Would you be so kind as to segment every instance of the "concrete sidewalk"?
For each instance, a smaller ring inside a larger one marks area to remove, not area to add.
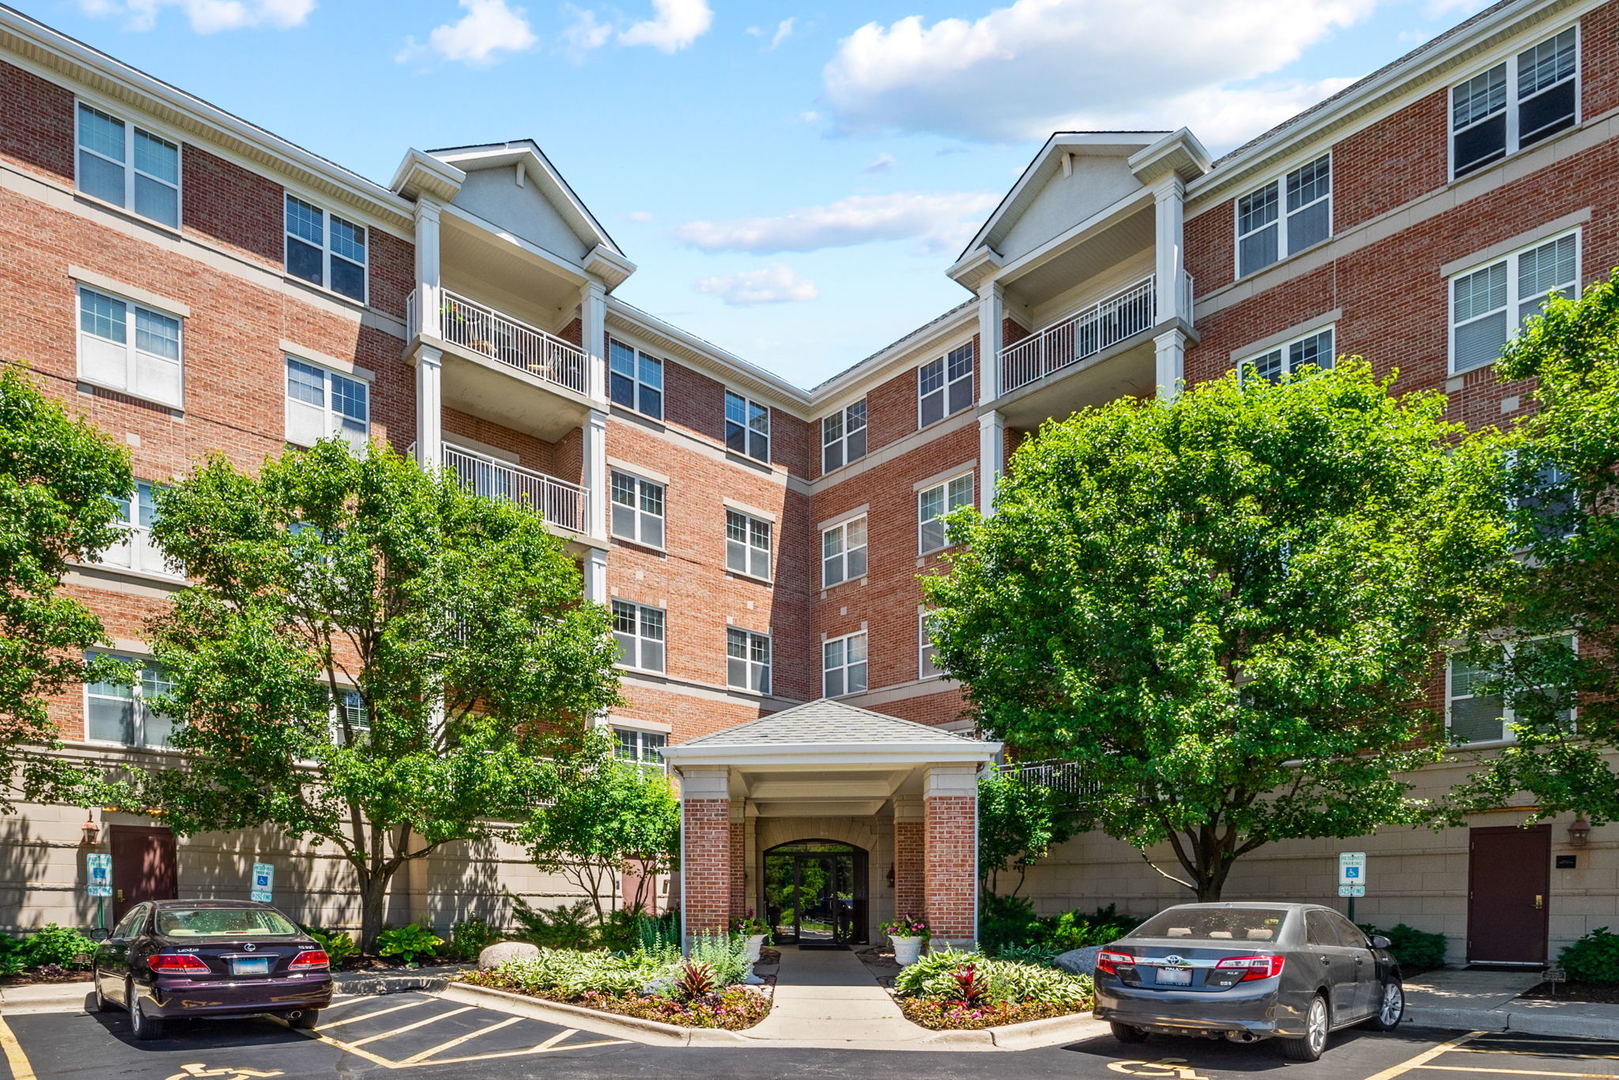
[[[741,1034],[752,1042],[789,1044],[799,1047],[846,1048],[858,1045],[872,1048],[921,1041],[932,1033],[906,1020],[890,994],[875,979],[851,950],[805,950],[783,946],[771,1012],[763,1022]]]
[[[1484,1031],[1511,1031],[1527,1034],[1597,1038],[1619,1040],[1619,1005],[1518,998],[1519,994],[1544,980],[1541,971],[1484,971],[1444,969],[1412,977],[1405,984],[1406,1002],[1405,1025]]]

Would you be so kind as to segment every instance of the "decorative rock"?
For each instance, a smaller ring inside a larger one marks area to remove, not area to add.
[[[1060,969],[1076,974],[1094,975],[1096,955],[1101,951],[1102,946],[1088,946],[1063,953],[1056,957],[1054,963]]]
[[[484,948],[480,953],[478,959],[478,968],[482,970],[492,969],[510,960],[534,958],[539,955],[538,946],[525,942],[507,941],[493,944]]]

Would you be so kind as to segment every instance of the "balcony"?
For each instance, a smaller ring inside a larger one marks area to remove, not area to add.
[[[443,340],[577,394],[588,393],[588,360],[583,350],[559,337],[446,290],[442,290],[441,324]],[[414,334],[419,328],[416,294],[413,290],[407,301],[407,318]]]
[[[580,486],[447,443],[443,447],[443,469],[454,474],[464,489],[478,495],[502,500],[538,512],[546,523],[559,530],[583,536],[587,528],[587,492]]]
[[[1002,393],[1007,393],[1037,382],[1156,326],[1155,275],[1148,275],[1125,289],[1003,349],[1000,356]],[[1191,311],[1192,279],[1189,274],[1183,276],[1182,310]]]

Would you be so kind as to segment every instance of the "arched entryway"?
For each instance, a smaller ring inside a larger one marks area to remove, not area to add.
[[[761,910],[776,943],[829,948],[866,943],[869,872],[868,852],[854,845],[826,839],[803,839],[779,845],[763,853]]]

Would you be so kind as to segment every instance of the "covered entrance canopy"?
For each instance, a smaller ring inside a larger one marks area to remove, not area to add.
[[[686,934],[715,931],[752,911],[767,921],[793,916],[793,933],[837,942],[877,940],[876,924],[900,913],[925,915],[940,940],[970,944],[976,937],[977,883],[976,775],[1002,745],[823,699],[667,748],[663,754],[680,778],[683,807],[682,856],[682,907]]]

